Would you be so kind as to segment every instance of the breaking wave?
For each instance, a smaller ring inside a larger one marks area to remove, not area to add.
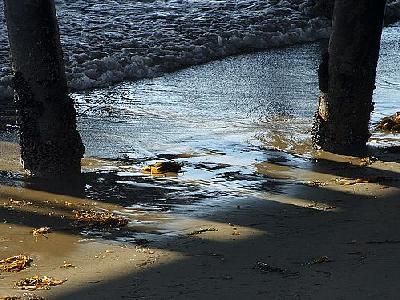
[[[132,0],[56,0],[57,13],[60,25],[62,43],[64,48],[67,77],[71,89],[76,91],[108,86],[120,82],[153,77],[182,68],[237,54],[316,40],[328,37],[330,32],[330,21],[324,18],[313,17],[311,13],[315,0],[174,0],[170,1]],[[0,99],[10,97],[12,93],[9,85],[11,77],[5,21],[1,16],[0,39]],[[0,11],[4,4],[0,1]],[[397,0],[392,2],[399,6]]]

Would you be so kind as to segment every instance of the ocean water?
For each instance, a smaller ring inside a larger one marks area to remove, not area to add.
[[[65,58],[67,76],[69,85],[72,90],[85,90],[112,85],[116,83],[144,78],[152,78],[168,72],[232,55],[313,41],[328,37],[330,32],[330,22],[326,19],[313,16],[312,10],[315,0],[221,0],[217,1],[193,0],[148,0],[144,1],[130,0],[55,0],[62,42]],[[11,68],[8,50],[7,34],[4,16],[0,13],[0,102],[12,97],[12,91],[9,86],[11,77]],[[400,0],[388,0],[387,14],[392,19],[400,19]],[[0,11],[3,11],[3,2],[0,2]]]
[[[305,44],[234,57],[190,68],[153,79],[147,79],[132,83],[125,83],[94,91],[72,94],[78,106],[80,126],[86,141],[88,155],[115,158],[126,156],[133,158],[152,157],[164,151],[186,151],[190,144],[198,143],[200,148],[202,141],[212,138],[217,142],[229,138],[256,145],[262,145],[303,152],[310,151],[310,130],[319,92],[317,84],[318,80],[316,72],[320,57],[320,43]],[[398,24],[384,29],[374,97],[375,107],[371,122],[372,136],[371,143],[382,143],[395,137],[391,135],[383,135],[373,131],[374,125],[381,117],[393,114],[397,110],[400,97],[400,28]]]
[[[376,89],[374,95],[375,109],[372,115],[372,126],[378,122],[383,117],[394,114],[396,112],[400,111],[399,107],[400,101],[400,74],[399,70],[400,60],[400,25],[399,23],[385,29],[383,33],[381,47],[380,56],[378,66],[376,84]],[[384,134],[374,131],[370,141],[372,145],[388,146],[394,144],[398,145],[399,141],[398,135]]]
[[[154,79],[147,79],[132,83],[125,83],[108,88],[90,92],[73,94],[80,114],[79,121],[82,132],[86,135],[87,155],[118,157],[125,155],[136,158],[154,155],[161,152],[179,148],[184,152],[189,144],[213,137],[217,143],[218,137],[244,140],[249,139],[257,141],[256,133],[263,135],[263,128],[272,124],[278,128],[283,120],[293,120],[292,127],[301,120],[308,119],[314,110],[318,92],[316,84],[317,79],[315,71],[318,65],[319,49],[318,44],[310,44],[254,54],[245,55],[190,68]]]
[[[325,19],[315,18],[310,15],[311,0],[295,0],[282,1],[252,0],[195,1],[187,0],[160,1],[156,0],[144,1],[108,0],[55,0],[67,68],[67,75],[70,87],[75,90],[85,90],[97,87],[104,87],[114,83],[156,76],[169,71],[252,50],[257,50],[315,40],[325,37],[329,34],[329,22]],[[6,29],[4,19],[0,18],[0,99],[11,95],[11,89],[7,88],[11,75],[8,53]],[[0,2],[0,11],[4,3]]]

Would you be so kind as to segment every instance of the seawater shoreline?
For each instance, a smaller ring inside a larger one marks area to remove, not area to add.
[[[98,1],[93,0],[89,2],[82,0],[75,1],[57,0],[56,4],[65,58],[68,82],[72,90],[79,91],[102,87],[125,81],[132,81],[143,78],[151,78],[172,70],[242,53],[249,49],[262,50],[325,38],[329,36],[330,20],[313,15],[314,0],[298,0],[278,1],[256,0],[194,1],[141,1],[125,3],[108,0]],[[4,17],[0,14],[0,101],[5,97],[11,97],[10,80],[11,72],[9,60],[7,36]],[[387,12],[393,22],[400,17],[400,2],[396,0],[389,0]]]
[[[100,4],[95,1],[89,4],[82,0],[71,3],[61,0],[56,1],[65,58],[67,77],[71,91],[89,91],[94,89],[107,87],[123,82],[155,77],[196,65],[232,56],[309,42],[313,42],[330,37],[330,20],[313,14],[314,0],[299,1],[295,0],[273,2],[265,0],[207,2],[153,1],[127,4],[104,1]],[[0,16],[0,74],[0,103],[12,97],[12,91],[10,87],[11,73],[8,51],[8,44],[4,17]],[[388,11],[394,20],[399,15],[400,1],[392,0],[388,4]]]
[[[194,2],[183,3],[172,1],[165,2],[155,1],[114,5],[113,1],[87,4],[82,1],[78,1],[71,4],[60,0],[56,1],[69,85],[72,90],[76,91],[108,86],[120,82],[154,77],[171,71],[246,52],[296,44],[300,42],[314,41],[329,36],[329,20],[311,16],[310,10],[312,3],[308,1],[283,1],[273,4],[266,1],[252,1]],[[11,91],[8,87],[10,77],[4,19],[2,19],[3,26],[0,30],[0,45],[5,46],[0,54],[0,98],[11,95]]]

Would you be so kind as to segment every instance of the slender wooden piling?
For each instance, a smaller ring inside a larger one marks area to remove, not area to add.
[[[329,44],[328,51],[320,67],[320,84],[323,88],[319,101],[319,106],[316,116],[313,131],[313,142],[316,148],[338,153],[357,153],[365,150],[367,141],[370,136],[369,129],[370,114],[373,109],[372,95],[375,87],[376,70],[380,46],[380,40],[383,26],[384,12],[386,0],[336,0],[333,15],[333,30]]]
[[[32,176],[52,178],[57,177],[72,176],[80,174],[80,163],[85,149],[76,128],[76,112],[74,108],[72,99],[68,96],[68,92],[61,46],[54,2],[53,0],[4,0],[6,17],[14,76],[13,82],[17,111],[17,117],[20,133],[21,157],[24,168],[31,172]]]

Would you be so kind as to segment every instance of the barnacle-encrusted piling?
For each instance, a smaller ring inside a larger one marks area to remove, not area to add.
[[[333,15],[333,30],[329,44],[328,51],[321,64],[319,73],[321,92],[313,130],[313,143],[316,148],[338,153],[357,153],[363,151],[370,136],[369,129],[370,114],[373,109],[372,95],[375,87],[376,70],[380,46],[380,40],[383,26],[384,12],[386,0],[365,1],[361,0],[336,0]]]
[[[80,175],[80,164],[84,151],[84,147],[76,127],[76,112],[74,108],[72,99],[68,96],[67,84],[56,16],[54,0],[4,0],[14,76],[13,82],[17,111],[17,117],[20,133],[21,157],[24,166],[33,176],[50,178]]]

